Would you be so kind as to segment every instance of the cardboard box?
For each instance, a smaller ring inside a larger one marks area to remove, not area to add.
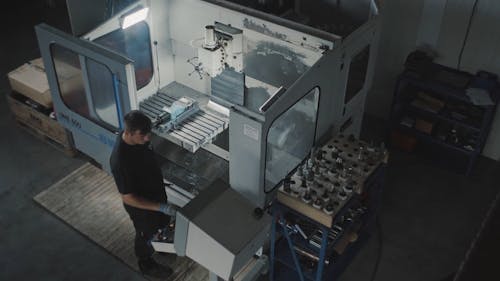
[[[445,104],[441,99],[435,98],[428,94],[427,93],[419,92],[416,99],[411,102],[412,106],[434,113],[438,113],[444,108]]]
[[[76,155],[76,151],[74,148],[72,134],[55,120],[31,107],[10,95],[7,95],[7,102],[18,124],[26,128],[39,138],[50,141],[51,144],[55,144],[57,148],[61,148],[66,154],[72,156]]]
[[[391,144],[400,149],[407,152],[410,152],[414,151],[417,144],[417,141],[415,137],[404,134],[398,131],[392,131],[391,134]]]
[[[8,73],[8,78],[12,89],[17,92],[29,98],[43,106],[48,108],[52,108],[52,101],[50,89],[43,65],[42,58],[33,60]]]
[[[431,134],[434,126],[434,123],[421,119],[416,119],[415,124],[415,128],[420,131],[427,134]]]

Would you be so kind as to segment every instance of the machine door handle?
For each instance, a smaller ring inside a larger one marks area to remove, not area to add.
[[[267,100],[266,100],[263,104],[259,109],[260,112],[263,113],[267,111],[286,91],[286,89],[282,86],[280,86],[276,92]]]

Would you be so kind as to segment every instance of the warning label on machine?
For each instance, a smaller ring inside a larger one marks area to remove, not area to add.
[[[257,141],[259,140],[259,133],[257,129],[247,124],[244,124],[244,135],[245,135]]]

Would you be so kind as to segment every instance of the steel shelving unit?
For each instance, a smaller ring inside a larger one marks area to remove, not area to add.
[[[438,161],[448,166],[452,166],[461,173],[469,174],[472,169],[477,158],[481,153],[489,133],[499,99],[499,86],[496,75],[481,70],[475,75],[430,62],[423,67],[415,68],[408,68],[398,77],[391,111],[391,131],[416,139],[417,147],[430,154]],[[475,104],[467,93],[472,90],[477,91],[482,91],[488,95],[492,103],[488,105]],[[427,126],[424,130],[416,124],[421,121]]]

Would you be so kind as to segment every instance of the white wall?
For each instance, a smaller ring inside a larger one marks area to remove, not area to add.
[[[397,75],[403,70],[403,65],[407,54],[420,45],[426,45],[434,49],[438,55],[437,62],[452,67],[456,68],[461,47],[466,34],[467,23],[475,0],[385,0],[381,10],[381,36],[373,87],[367,98],[366,109],[368,113],[384,118],[388,118],[393,95],[393,90]],[[500,0],[478,0],[476,10],[462,58],[461,69],[473,73],[480,69],[500,74],[500,31],[496,31],[500,25]],[[486,156],[496,160],[500,160],[500,109],[497,109],[495,120],[483,153]]]
[[[498,27],[500,26],[500,1],[496,0],[478,0],[477,10],[474,18],[472,24],[467,43],[466,43],[462,59],[462,69],[474,73],[478,70],[485,70],[500,75],[500,31]],[[500,160],[500,107],[498,107],[489,137],[485,147],[482,154],[496,160]]]
[[[381,8],[380,37],[380,42],[375,69],[374,79],[371,92],[368,94],[365,108],[367,112],[376,116],[388,119],[392,100],[393,90],[397,75],[403,70],[403,64],[408,53],[415,49],[415,45],[421,13],[423,5],[423,0],[407,0],[403,1],[393,0],[385,0]]]

